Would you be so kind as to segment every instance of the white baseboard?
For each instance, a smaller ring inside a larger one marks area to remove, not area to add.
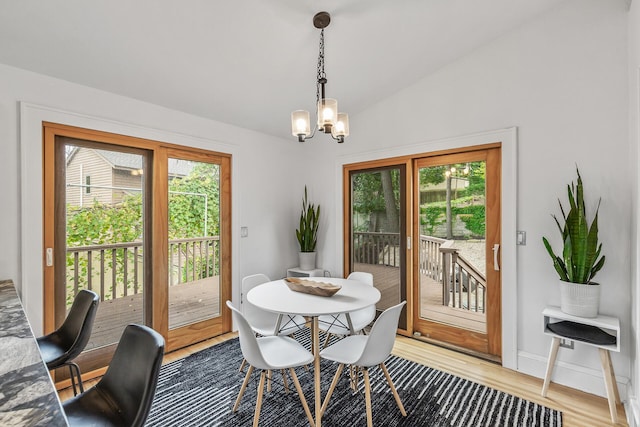
[[[629,397],[625,403],[624,408],[625,406],[625,412],[627,417],[627,421],[630,427],[640,427],[640,402],[634,397]],[[630,389],[628,395],[631,396],[631,391]]]
[[[601,369],[594,369],[561,361],[557,361],[551,378],[552,388],[554,383],[560,384],[606,398],[606,390],[603,375]],[[522,351],[518,351],[518,371],[539,378],[544,378],[546,370],[547,359],[538,355]],[[629,378],[616,375],[616,380],[622,402],[627,402]]]

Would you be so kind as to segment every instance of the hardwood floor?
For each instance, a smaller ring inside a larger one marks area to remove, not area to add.
[[[393,354],[494,388],[555,409],[563,412],[563,427],[594,427],[611,426],[608,404],[606,399],[553,383],[550,386],[547,398],[540,397],[543,380],[503,368],[497,364],[416,340],[411,338],[398,336],[394,347]],[[163,363],[169,363],[236,336],[235,332],[220,336],[165,355]],[[619,404],[618,409],[619,422],[615,426],[628,426],[623,408]],[[71,389],[64,389],[58,392],[62,401],[74,396]],[[98,380],[89,380],[84,383],[86,388],[92,386]]]

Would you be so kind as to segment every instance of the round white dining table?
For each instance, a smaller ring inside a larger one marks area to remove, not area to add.
[[[293,291],[287,286],[283,279],[268,282],[257,286],[248,292],[247,297],[250,303],[264,310],[282,315],[294,314],[311,317],[312,321],[311,331],[314,360],[315,410],[315,427],[321,427],[321,405],[319,339],[318,316],[346,313],[360,309],[375,304],[380,300],[381,294],[375,287],[362,282],[350,279],[323,277],[311,277],[303,279],[340,285],[341,289],[330,297],[326,297]]]

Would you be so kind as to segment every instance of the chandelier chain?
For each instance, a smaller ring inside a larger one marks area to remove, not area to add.
[[[326,79],[326,76],[324,66],[324,28],[320,31],[319,52],[317,67],[317,73],[316,96],[316,102],[320,101],[320,83],[321,79]]]

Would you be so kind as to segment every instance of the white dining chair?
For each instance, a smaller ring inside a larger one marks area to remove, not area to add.
[[[278,318],[278,314],[272,313],[259,308],[249,302],[246,296],[250,290],[261,284],[271,281],[269,277],[263,274],[253,274],[243,278],[241,286],[241,310],[254,332],[262,336],[271,336],[275,334],[275,330]],[[306,320],[301,315],[284,315],[282,319],[279,331],[279,335],[290,335],[305,328],[306,324]]]
[[[235,308],[230,301],[226,301],[227,305],[232,312],[233,319],[238,329],[240,345],[242,353],[249,366],[232,411],[236,412],[254,369],[261,371],[253,422],[254,427],[258,426],[266,377],[268,372],[272,370],[281,370],[288,369],[300,398],[303,408],[311,426],[315,425],[294,368],[310,364],[314,362],[314,356],[299,343],[290,337],[280,335],[276,336],[256,337],[247,320],[240,311]]]
[[[320,358],[340,363],[326,396],[321,409],[321,415],[326,410],[331,396],[336,386],[345,365],[351,365],[362,369],[365,383],[365,396],[367,420],[368,427],[372,427],[371,388],[369,373],[369,368],[377,365],[382,370],[393,393],[396,402],[403,416],[406,416],[406,412],[384,363],[386,359],[390,354],[394,344],[400,312],[407,301],[403,301],[399,304],[389,308],[382,313],[373,325],[369,335],[351,335],[331,345],[320,352]]]
[[[326,333],[326,337],[322,348],[326,347],[331,335],[335,335],[346,336],[351,335],[351,330],[346,315],[344,313],[336,315],[327,315],[319,316],[318,322],[320,330]],[[353,332],[357,334],[364,331],[367,326],[375,319],[376,311],[375,305],[371,305],[364,308],[350,312],[349,315],[353,328]],[[366,272],[353,272],[346,278],[349,280],[356,280],[369,285],[374,286],[373,274]]]

